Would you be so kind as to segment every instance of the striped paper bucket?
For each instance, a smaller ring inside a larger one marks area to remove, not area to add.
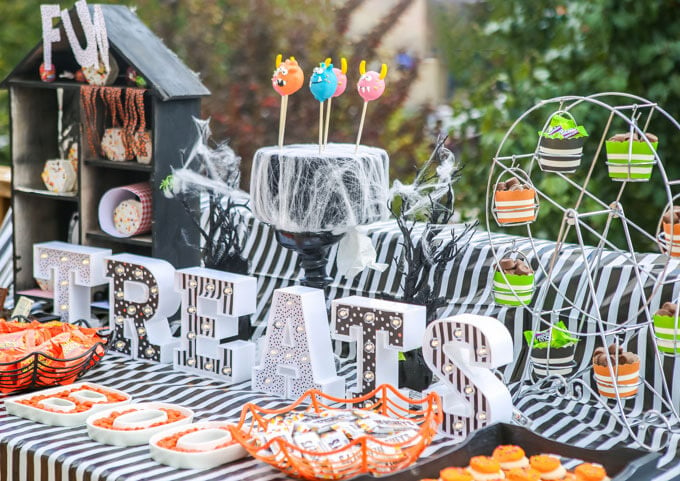
[[[610,376],[609,366],[593,365],[595,379],[599,393],[603,396],[609,398],[616,398],[615,388],[615,384],[618,389],[621,398],[629,398],[635,396],[638,392],[640,381],[640,362],[635,363],[615,365],[613,368],[616,374],[616,380]]]
[[[98,219],[102,231],[114,237],[127,237],[144,234],[152,230],[152,196],[151,185],[147,182],[134,184],[118,187],[108,190],[101,198],[98,208]],[[129,211],[124,219],[115,219],[115,214],[123,202],[130,203]],[[124,231],[117,226],[121,222],[125,223],[128,229]]]
[[[536,218],[535,189],[526,189],[519,191],[496,191],[494,197],[496,218],[499,224],[515,224],[533,222]]]
[[[676,354],[680,353],[680,325],[676,324],[676,318],[672,316],[664,316],[654,315],[653,317],[654,331],[657,345],[660,351],[665,353]]]
[[[572,344],[559,348],[541,349],[533,348],[531,351],[531,358],[533,369],[536,375],[543,377],[550,375],[559,375],[566,376],[572,373],[576,365],[574,359],[576,344]]]
[[[496,303],[501,305],[516,306],[528,305],[532,299],[534,288],[534,274],[525,275],[509,274],[503,274],[502,272],[496,271],[493,278],[493,287],[494,299]]]
[[[655,158],[654,154],[658,146],[658,142],[651,142],[652,149],[645,141],[630,141],[624,142],[606,141],[607,163],[610,179],[617,181],[635,181],[644,182],[650,179],[655,162]]]
[[[582,156],[585,137],[563,139],[549,138],[541,136],[539,140],[538,153],[538,162],[541,170],[548,172],[574,173],[580,164]]]
[[[664,252],[670,256],[675,257],[680,257],[680,224],[676,223],[673,225],[672,234],[671,231],[671,224],[663,223],[663,228],[664,234],[661,239],[661,243],[664,248]]]

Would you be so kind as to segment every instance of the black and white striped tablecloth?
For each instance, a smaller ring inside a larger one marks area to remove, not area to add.
[[[91,443],[84,428],[52,428],[9,416],[0,408],[0,479],[22,479],[18,473],[25,473],[25,479],[145,480],[278,479],[283,477],[270,467],[252,460],[246,460],[205,472],[179,471],[151,462],[147,447],[117,448]],[[243,404],[250,401],[272,407],[285,405],[284,401],[250,391],[248,383],[227,387],[217,382],[173,371],[169,367],[109,357],[83,379],[128,391],[138,401],[175,401],[196,410],[198,420],[236,419]],[[460,255],[443,273],[442,292],[450,302],[440,313],[441,317],[465,312],[494,316],[506,324],[514,338],[516,359],[521,360],[525,353],[522,331],[532,327],[531,311],[494,305],[492,293],[493,258],[488,233],[476,233]],[[543,391],[519,398],[516,406],[532,420],[532,429],[556,439],[578,445],[605,448],[618,444],[630,444],[627,434],[597,403],[565,401]],[[637,260],[643,271],[641,284],[635,281],[634,268],[627,255],[605,251],[600,264],[596,293],[602,318],[613,324],[636,313],[654,285],[648,275],[660,273],[667,258],[658,254],[638,254]],[[251,272],[258,277],[258,310],[253,318],[256,338],[264,333],[270,300],[275,289],[294,284],[301,274],[297,267],[295,254],[277,245],[269,227],[252,219],[244,253],[251,263]],[[584,258],[591,262],[596,251],[567,245],[562,248],[558,262],[559,274],[553,280],[567,297],[548,291],[534,295],[534,311],[562,309],[570,299],[583,302],[584,291],[579,289],[586,281]],[[382,273],[368,270],[350,280],[338,275],[334,263],[335,247],[329,259],[329,271],[334,280],[330,287],[329,299],[361,294],[372,297],[392,297],[399,295],[399,278],[394,267]],[[673,357],[663,358],[663,370],[653,363],[653,347],[646,328],[627,335],[627,349],[640,353],[647,382],[658,389],[663,375],[670,382],[673,405],[680,404],[680,363]],[[401,254],[401,235],[393,221],[371,225],[369,232],[378,253],[378,261],[388,263]],[[493,234],[493,247],[507,251],[513,244],[535,262],[537,258],[546,266],[555,246],[549,241],[536,241],[533,249],[528,239]],[[673,479],[680,474],[676,453],[680,436],[672,435],[670,446],[661,460],[669,474],[658,479]],[[595,332],[594,322],[581,322],[576,310],[564,309],[559,317],[572,329],[587,333]],[[586,380],[590,380],[589,359],[597,339],[592,336],[582,341],[577,355]],[[628,402],[634,416],[651,407],[660,407],[660,401],[647,392]],[[677,297],[679,288],[670,283],[652,299],[652,310],[662,301]],[[352,351],[348,359],[338,360],[341,375],[352,379]],[[509,385],[520,370],[519,362],[500,370]],[[660,444],[664,431],[649,429],[649,440]],[[441,438],[426,452],[426,456],[451,443]],[[674,259],[669,266],[672,273],[680,270]],[[414,228],[414,236],[422,234],[424,226]],[[538,271],[536,281],[540,286],[542,274]]]

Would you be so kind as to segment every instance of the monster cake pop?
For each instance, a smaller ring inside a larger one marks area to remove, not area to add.
[[[373,71],[366,71],[366,61],[362,59],[360,66],[360,72],[361,76],[357,84],[357,89],[360,95],[364,100],[359,129],[357,137],[355,152],[357,151],[360,143],[367,109],[368,102],[375,100],[381,96],[385,90],[385,78],[387,74],[387,65],[383,63],[381,69],[380,73]]]
[[[320,63],[318,67],[314,68],[309,84],[309,88],[316,100],[320,102],[319,119],[319,153],[321,153],[324,135],[323,134],[324,127],[323,116],[324,112],[323,107],[325,101],[330,99],[335,93],[338,83],[338,79],[334,71],[333,65],[329,57],[325,62]]]
[[[304,73],[293,56],[282,62],[282,56],[280,53],[276,59],[276,69],[273,74],[272,79],[272,85],[275,91],[282,96],[280,115],[278,144],[280,149],[283,145],[287,109],[288,103],[288,96],[298,91],[302,86],[304,82]]]
[[[325,130],[323,142],[324,148],[328,141],[329,125],[331,110],[332,99],[340,96],[345,92],[347,85],[347,78],[346,74],[347,70],[347,62],[344,56],[341,60],[341,68],[332,68],[337,78],[337,86],[335,91],[332,96],[328,99],[325,123]]]

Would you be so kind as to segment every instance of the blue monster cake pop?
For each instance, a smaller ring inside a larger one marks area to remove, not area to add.
[[[338,79],[333,69],[333,64],[328,62],[321,62],[318,67],[314,68],[313,72],[311,76],[309,86],[312,93],[316,100],[323,102],[332,97],[336,90],[338,82]]]

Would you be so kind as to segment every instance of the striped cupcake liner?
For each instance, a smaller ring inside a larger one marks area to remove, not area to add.
[[[549,348],[542,349],[532,348],[530,357],[534,373],[539,376],[544,377],[550,375],[559,375],[566,376],[572,373],[577,365],[574,359],[576,344],[572,344],[559,348]]]
[[[535,197],[535,190],[531,189],[523,191],[499,191],[494,194],[494,213],[498,223],[505,226],[527,224],[536,220],[537,204]]]
[[[606,141],[607,163],[610,178],[615,181],[645,182],[649,180],[653,171],[653,168],[656,163],[655,154],[658,142],[651,143],[652,148],[645,142],[638,141],[628,142],[620,142]]]
[[[676,355],[680,353],[680,321],[677,326],[675,317],[667,316],[660,316],[654,315],[653,319],[655,340],[658,348],[662,353],[666,353]]]
[[[512,306],[521,306],[530,304],[533,296],[534,288],[534,274],[527,275],[505,274],[505,279],[503,273],[496,271],[493,278],[493,287],[494,301],[498,304]]]
[[[623,399],[634,397],[638,392],[641,383],[639,368],[640,367],[639,363],[615,366],[616,378],[612,378],[608,366],[593,365],[594,375],[598,391],[603,396],[609,398],[616,398],[617,389],[619,397]]]
[[[537,156],[538,164],[542,171],[551,172],[572,173],[576,171],[580,165],[582,157],[585,137],[566,139],[556,139],[540,137],[539,142]]]
[[[680,234],[674,234],[673,236],[664,232],[660,232],[658,236],[658,242],[661,252],[672,257],[680,257]],[[672,242],[667,241],[668,237],[672,237]],[[666,228],[666,224],[664,224],[664,229]]]

